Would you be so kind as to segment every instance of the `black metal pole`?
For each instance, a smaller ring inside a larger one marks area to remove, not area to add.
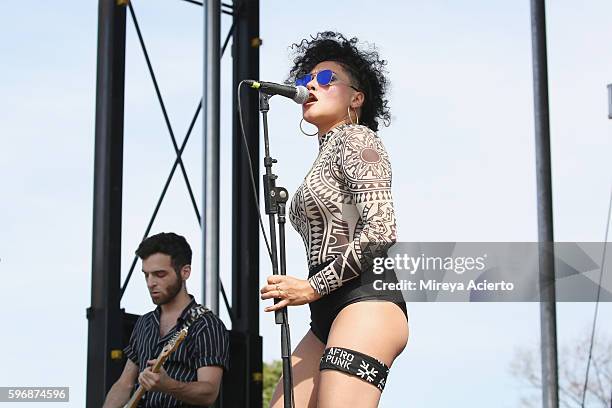
[[[252,163],[250,169],[240,127],[236,92],[233,92],[232,167],[232,310],[234,317],[231,336],[231,369],[224,377],[223,398],[222,403],[224,408],[243,407],[262,407],[263,376],[262,359],[262,338],[259,333],[259,313],[260,309],[259,296],[259,231],[258,214],[251,181],[251,171],[255,181],[256,196],[259,196],[259,162],[260,164],[258,98],[255,92],[243,93],[242,100],[243,116],[245,120],[245,134]],[[237,90],[241,80],[259,78],[259,0],[242,0],[234,2],[232,47],[233,67],[233,90]]]
[[[257,92],[242,93],[242,103],[245,132],[252,164],[250,169],[246,150],[241,133],[236,92],[233,92],[232,167],[232,260],[233,282],[232,303],[236,318],[234,329],[259,334],[259,297],[257,296],[259,287],[259,229],[257,207],[253,197],[253,187],[251,181],[251,171],[256,182],[257,196],[259,196],[259,125]],[[233,89],[236,90],[243,79],[259,78],[259,46],[252,44],[259,39],[259,2],[246,0],[236,4],[234,14],[234,31],[232,48],[233,62]]]
[[[551,176],[550,141],[546,37],[545,10],[545,0],[531,0],[532,55],[533,61],[534,100],[536,150],[537,203],[538,213],[538,240],[540,244],[539,262],[541,336],[542,385],[543,408],[558,408],[558,391],[557,343],[556,334],[556,306],[555,285],[553,219]]]
[[[88,327],[87,402],[87,407],[102,407],[106,393],[121,373],[124,361],[122,354],[122,315],[120,309],[120,275],[123,150],[125,48],[126,11],[124,6],[118,6],[116,0],[100,0],[98,10],[98,38],[95,137],[94,190],[91,306],[87,311]]]
[[[283,363],[283,385],[284,407],[290,408],[295,406],[293,387],[293,381],[291,361],[291,347],[290,330],[288,320],[288,311],[286,307],[279,312],[282,312],[282,318],[280,322],[281,326],[281,355]],[[282,188],[277,188],[279,236],[280,275],[286,275],[286,249],[285,242],[286,202],[288,199],[288,194],[286,190]]]
[[[279,274],[279,268],[276,223],[276,214],[279,214],[279,236],[281,261],[280,268],[280,274],[286,274],[284,229],[285,219],[285,206],[288,196],[286,189],[276,186],[277,175],[272,172],[272,165],[277,161],[270,156],[267,115],[269,108],[269,96],[260,91],[259,98],[263,122],[265,155],[264,160],[265,174],[263,178],[265,207],[265,211],[269,216],[270,242],[272,265],[272,273],[275,275]],[[291,359],[290,333],[287,306],[275,311],[275,323],[281,325],[281,356],[283,367],[283,400],[284,408],[291,408],[293,404],[293,385]],[[280,299],[275,298],[274,304],[280,303]]]
[[[236,318],[234,329],[259,334],[259,296],[257,296],[259,287],[259,229],[257,204],[254,200],[251,173],[256,183],[257,195],[259,197],[259,133],[258,98],[255,92],[242,93],[242,105],[245,130],[252,166],[249,170],[249,162],[239,122],[237,94],[233,91],[232,168],[232,260],[233,282],[232,303]],[[232,47],[233,63],[233,89],[237,90],[241,80],[259,78],[259,0],[245,0],[236,3],[234,13],[234,31]]]

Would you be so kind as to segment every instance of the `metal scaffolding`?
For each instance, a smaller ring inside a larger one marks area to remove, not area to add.
[[[247,146],[242,143],[235,90],[243,79],[259,79],[259,0],[242,0],[229,4],[214,0],[204,2],[187,0],[181,2],[202,7],[204,22],[204,51],[203,98],[197,101],[189,128],[180,145],[175,136],[132,3],[128,0],[99,0],[96,98],[91,307],[87,309],[88,331],[87,407],[100,407],[109,389],[119,376],[125,362],[122,352],[137,316],[125,313],[120,304],[137,262],[135,255],[125,281],[121,284],[121,238],[126,19],[128,10],[138,37],[176,156],[143,237],[148,236],[175,173],[178,167],[186,184],[196,220],[202,227],[202,251],[204,283],[202,302],[219,314],[219,290],[232,323],[230,369],[224,376],[222,391],[217,406],[230,407],[262,407],[262,339],[259,333],[259,216],[255,199],[259,195],[258,186],[251,183],[251,171],[255,180],[259,180],[259,141],[258,94],[245,94],[242,101],[244,111]],[[556,317],[554,288],[553,235],[549,121],[544,0],[531,0],[534,94],[538,199],[538,233],[542,247],[540,262],[542,293],[541,314],[543,405],[549,408],[558,407]],[[232,183],[232,305],[219,276],[219,137],[220,61],[229,43],[232,37],[233,76]],[[201,111],[203,115],[203,213],[200,209],[181,158]],[[232,16],[233,22],[221,46],[220,23],[222,14]],[[612,87],[609,87],[610,115],[612,119]],[[247,149],[253,161],[247,160]]]
[[[95,143],[95,153],[91,307],[87,309],[88,330],[87,407],[100,407],[108,391],[120,374],[126,361],[122,351],[138,316],[126,313],[119,306],[137,262],[137,256],[133,259],[125,281],[121,284],[121,254],[124,99],[126,16],[128,10],[137,35],[176,156],[143,237],[148,237],[175,172],[179,167],[185,181],[197,223],[203,225],[204,287],[202,303],[219,312],[218,291],[220,290],[232,323],[230,369],[225,375],[220,398],[216,405],[225,407],[246,406],[260,407],[262,403],[262,340],[259,334],[258,301],[259,240],[257,211],[251,184],[248,164],[239,131],[238,117],[234,114],[233,135],[232,213],[233,217],[232,266],[232,306],[218,275],[218,269],[219,109],[219,68],[221,59],[232,37],[233,75],[234,90],[241,80],[259,77],[259,1],[243,0],[230,5],[217,0],[204,3],[191,0],[182,0],[193,5],[204,6],[206,57],[203,99],[198,101],[187,133],[179,146],[173,130],[137,18],[133,4],[126,0],[99,0]],[[205,142],[203,220],[181,157],[191,136],[194,125],[202,110]],[[257,105],[253,101],[254,96],[250,96],[243,102],[248,125],[247,132],[248,147],[253,159],[251,171],[259,178],[259,134]],[[220,14],[232,16],[233,22],[221,47],[220,41]],[[237,113],[235,98],[232,112]]]

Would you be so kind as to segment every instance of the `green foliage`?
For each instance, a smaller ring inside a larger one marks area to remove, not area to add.
[[[263,408],[268,408],[274,391],[277,384],[281,376],[282,372],[282,360],[275,360],[270,363],[263,362]]]

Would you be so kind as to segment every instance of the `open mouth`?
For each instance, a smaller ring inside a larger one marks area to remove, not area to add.
[[[308,98],[304,104],[304,106],[309,106],[316,102],[318,100],[316,96],[314,94],[310,93]]]

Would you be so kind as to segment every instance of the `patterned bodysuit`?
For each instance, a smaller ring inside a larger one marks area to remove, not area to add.
[[[346,124],[332,129],[320,139],[319,154],[298,190],[294,194],[289,211],[290,221],[303,238],[306,247],[308,264],[311,270],[319,265],[328,264],[308,278],[310,285],[323,296],[337,290],[369,268],[375,256],[385,256],[387,250],[396,240],[396,223],[391,192],[391,169],[388,156],[380,139],[374,132],[365,126]]]

